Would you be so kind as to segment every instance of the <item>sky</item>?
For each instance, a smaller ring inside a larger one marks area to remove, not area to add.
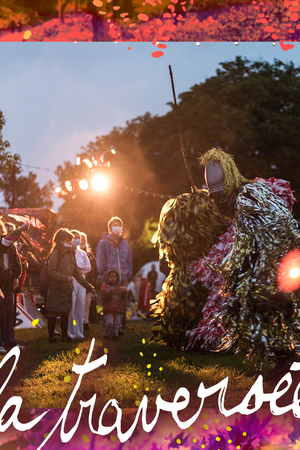
[[[234,60],[237,55],[253,60],[261,59],[271,62],[276,58],[284,62],[292,61],[300,67],[300,43],[295,43],[294,48],[287,51],[282,50],[279,43],[218,43],[208,42],[168,43],[163,56],[157,59],[151,56],[157,48],[150,43],[120,43],[106,42],[72,43],[0,42],[0,109],[3,113],[6,122],[2,131],[4,139],[9,141],[11,152],[21,155],[23,174],[27,175],[29,170],[37,174],[41,186],[51,178],[57,186],[57,181],[54,171],[57,166],[68,160],[75,164],[76,156],[82,148],[99,136],[107,134],[115,127],[122,127],[126,125],[126,121],[149,112],[153,115],[163,115],[171,109],[166,103],[173,101],[169,70],[171,64],[177,96],[185,91],[215,74],[220,62]],[[53,194],[54,205],[53,210],[57,211],[62,202]]]

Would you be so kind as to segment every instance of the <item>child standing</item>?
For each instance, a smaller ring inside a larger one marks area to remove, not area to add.
[[[103,309],[104,317],[104,337],[108,338],[112,337],[114,340],[118,340],[119,329],[120,325],[121,314],[123,313],[124,306],[127,294],[127,290],[126,287],[118,285],[119,281],[119,275],[117,271],[113,270],[109,270],[105,275],[104,282],[102,286]]]

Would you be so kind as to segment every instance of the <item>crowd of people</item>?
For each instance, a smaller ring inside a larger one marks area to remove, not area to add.
[[[95,257],[90,247],[86,234],[75,229],[60,228],[54,233],[51,250],[44,262],[40,276],[40,288],[45,301],[45,308],[47,313],[49,342],[54,344],[60,334],[55,328],[58,317],[60,318],[61,338],[62,342],[70,342],[76,339],[85,339],[84,332],[89,329],[89,318],[92,292],[100,290],[103,304],[104,338],[116,340],[123,333],[121,328],[126,327],[126,316],[125,312],[127,295],[127,286],[132,277],[132,255],[129,243],[122,237],[123,223],[119,217],[113,217],[108,224],[108,232],[103,234],[102,238],[98,244]],[[20,291],[26,275],[26,262],[18,251],[19,241],[22,232],[30,228],[28,222],[17,228],[13,224],[0,222],[0,299],[1,303],[0,328],[0,353],[4,354],[16,345],[23,349],[14,339],[14,329],[16,317],[16,293]]]
[[[71,341],[75,339],[84,339],[84,331],[88,329],[89,323],[89,314],[92,292],[95,292],[95,285],[100,285],[102,294],[103,310],[104,338],[117,340],[122,333],[122,328],[126,326],[125,313],[127,293],[126,287],[132,276],[132,255],[129,243],[122,237],[123,223],[119,217],[113,217],[108,224],[108,232],[103,234],[97,247],[96,258],[88,245],[86,234],[79,231],[62,228],[57,231],[53,239],[53,246],[47,261],[47,270],[49,283],[46,304],[48,316],[49,343],[56,342],[55,328],[56,318],[60,317],[62,341]]]

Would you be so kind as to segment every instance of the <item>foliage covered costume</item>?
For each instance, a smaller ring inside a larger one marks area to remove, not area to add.
[[[180,347],[187,344],[186,331],[196,326],[202,315],[202,309],[205,302],[207,290],[199,284],[194,285],[190,269],[190,263],[201,255],[206,255],[220,234],[226,229],[213,204],[207,195],[206,191],[196,190],[189,194],[183,194],[167,203],[162,211],[157,234],[157,242],[160,247],[160,252],[166,256],[171,270],[164,284],[161,292],[152,303],[152,315],[157,319],[152,329],[152,340],[158,341],[162,340],[170,346],[174,345]]]
[[[189,345],[193,348],[202,348],[207,351],[213,350],[220,345],[222,337],[226,331],[225,324],[220,321],[220,317],[226,303],[230,301],[234,301],[234,296],[226,296],[221,292],[225,282],[222,272],[213,269],[213,267],[221,264],[223,259],[231,252],[234,238],[234,226],[233,222],[224,235],[220,236],[219,240],[210,250],[209,254],[205,258],[201,258],[191,264],[191,272],[195,280],[200,283],[208,289],[207,301],[203,309],[203,318],[194,329],[187,331],[187,336],[189,340]],[[268,180],[256,177],[255,181],[259,181],[270,187],[276,195],[282,199],[291,211],[294,203],[296,200],[292,192],[288,181],[275,178],[271,178]]]
[[[283,201],[267,186],[260,182],[252,182],[232,183],[231,168],[236,167],[231,157],[218,150],[211,150],[202,156],[202,163],[207,164],[217,161],[221,166],[225,175],[224,189],[219,204],[224,205],[234,198],[234,205],[235,233],[231,251],[219,267],[226,281],[225,294],[236,296],[229,299],[220,318],[226,330],[219,349],[224,350],[232,347],[237,351],[242,350],[248,352],[248,356],[257,357],[260,361],[264,358],[274,359],[300,349],[299,334],[299,315],[300,297],[299,292],[288,294],[279,293],[277,282],[277,274],[280,261],[289,251],[300,247],[300,234],[297,222]]]

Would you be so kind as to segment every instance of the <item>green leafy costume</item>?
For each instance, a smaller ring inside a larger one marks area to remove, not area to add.
[[[175,346],[179,348],[186,345],[188,341],[185,335],[186,331],[196,326],[202,316],[202,309],[206,299],[207,290],[200,283],[194,284],[190,270],[191,262],[208,253],[210,248],[227,228],[220,218],[214,205],[207,195],[207,190],[195,190],[191,193],[183,194],[176,198],[171,200],[163,207],[156,237],[156,242],[160,245],[160,253],[165,255],[171,269],[160,293],[152,304],[152,315],[157,319],[152,329],[152,340],[158,341],[162,340],[170,346]]]

